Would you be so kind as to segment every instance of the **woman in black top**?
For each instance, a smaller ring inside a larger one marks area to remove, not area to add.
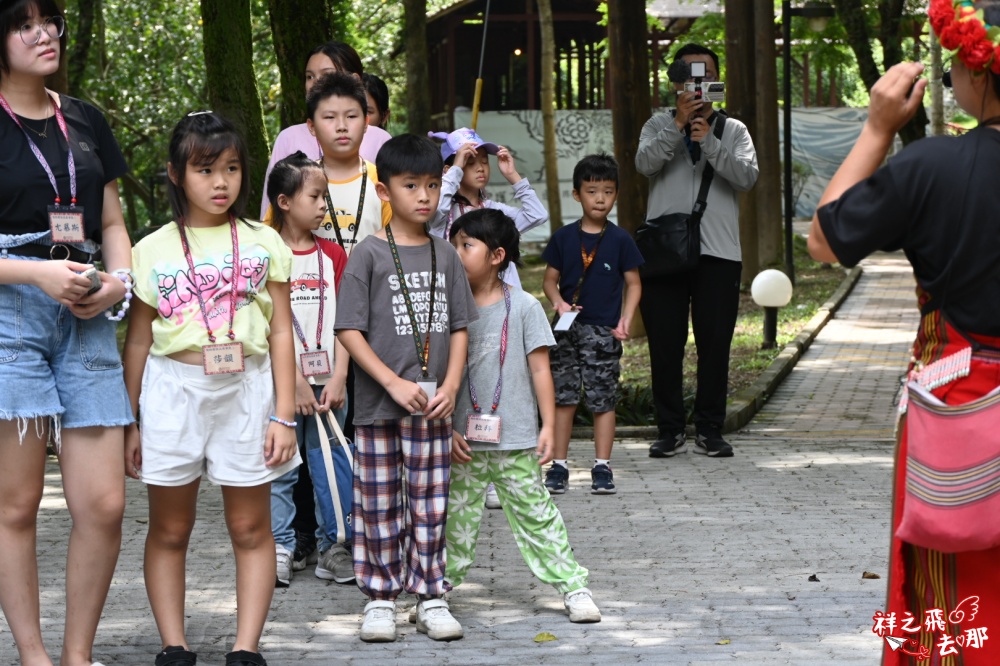
[[[43,78],[57,71],[65,45],[65,20],[53,0],[16,0],[0,3],[0,218],[0,513],[0,603],[17,645],[21,664],[52,665],[41,640],[35,521],[43,490],[47,441],[52,441],[59,452],[65,497],[73,520],[66,571],[66,616],[61,661],[63,666],[91,666],[94,637],[120,549],[124,496],[123,427],[132,421],[114,333],[130,283],[131,252],[115,181],[127,168],[104,117],[89,104],[46,90]],[[99,272],[95,293],[86,272],[100,250],[107,272]]]
[[[948,373],[927,385],[938,399],[950,405],[969,403],[1000,386],[1000,363],[977,355],[965,363],[966,376],[953,379],[955,360],[970,348],[970,339],[1000,348],[1000,189],[997,185],[1000,161],[1000,42],[990,39],[986,26],[1000,25],[1000,1],[965,3],[958,0],[932,0],[930,20],[945,49],[958,49],[944,85],[953,85],[956,102],[979,121],[979,126],[959,137],[929,137],[910,145],[880,167],[897,131],[915,114],[927,83],[919,63],[902,63],[891,68],[871,90],[869,117],[854,148],[827,187],[812,223],[808,244],[814,259],[852,266],[875,250],[903,250],[913,267],[922,317],[913,348],[912,371],[947,357]],[[963,552],[940,539],[924,548],[896,537],[907,501],[907,475],[910,434],[904,418],[900,425],[895,467],[888,596],[883,622],[894,617],[896,627],[888,634],[914,641],[897,650],[884,648],[883,664],[907,664],[917,652],[963,665],[1000,663],[1000,647],[983,641],[976,627],[996,627],[1000,620],[1000,547]],[[946,439],[934,444],[956,452],[968,442]],[[936,611],[949,621],[945,628],[924,620]],[[996,519],[981,526],[1000,537]],[[977,610],[970,609],[968,598],[976,597]],[[1000,444],[994,444],[997,456],[1000,461]]]

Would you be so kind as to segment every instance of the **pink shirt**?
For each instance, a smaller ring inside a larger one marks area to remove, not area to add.
[[[306,123],[296,125],[291,126],[281,131],[276,139],[266,171],[259,219],[263,219],[269,207],[269,203],[266,193],[266,183],[275,163],[300,149],[309,159],[319,160],[321,151],[318,140],[310,133]],[[391,138],[390,134],[381,128],[374,126],[368,126],[359,149],[360,156],[371,163],[375,163],[376,157],[382,145]]]

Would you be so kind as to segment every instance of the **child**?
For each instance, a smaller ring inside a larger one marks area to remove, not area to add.
[[[368,105],[368,120],[369,128],[376,127],[385,131],[390,118],[389,93],[386,83],[379,77],[367,72],[362,75],[362,81],[366,89]]]
[[[307,58],[304,74],[306,96],[312,87],[323,75],[338,72],[361,78],[364,72],[360,56],[350,45],[337,41],[330,41],[313,49]],[[283,129],[276,138],[265,176],[265,184],[270,173],[277,161],[297,151],[303,151],[310,159],[319,160],[322,155],[322,150],[314,135],[310,132],[306,123],[301,123]],[[391,136],[383,129],[370,125],[365,132],[359,150],[361,157],[373,163],[380,148]],[[260,219],[264,219],[270,204],[265,191],[262,198],[260,210]]]
[[[257,649],[272,596],[275,573],[274,546],[269,527],[269,483],[301,463],[295,439],[295,363],[288,281],[292,254],[274,230],[240,220],[248,190],[247,153],[232,123],[209,111],[185,116],[173,131],[169,145],[168,194],[177,219],[140,241],[132,251],[136,282],[124,353],[126,385],[135,415],[141,415],[141,430],[133,424],[126,432],[126,473],[147,483],[149,512],[144,571],[146,588],[164,648],[156,658],[156,665],[193,666],[197,658],[185,639],[184,614],[185,559],[194,519],[201,476],[222,487],[227,525],[236,559],[237,630],[233,650],[226,657],[227,666],[265,665]]]
[[[328,193],[324,196],[330,212],[316,234],[322,237],[337,242],[349,256],[358,242],[368,235],[379,230],[391,215],[391,208],[379,200],[374,187],[378,180],[376,167],[359,156],[359,150],[366,128],[367,99],[365,90],[357,76],[335,72],[322,76],[311,88],[307,96],[308,127],[322,148],[320,164],[328,181]],[[269,210],[264,219],[269,220],[272,214]]]
[[[499,210],[512,219],[518,231],[523,233],[548,221],[548,213],[528,181],[517,173],[513,157],[506,148],[485,141],[474,131],[467,128],[461,128],[449,134],[441,133],[429,133],[432,137],[444,139],[440,152],[446,164],[437,212],[430,224],[431,233],[448,239],[453,221],[470,209],[481,208],[491,208]],[[496,154],[498,168],[513,188],[515,198],[522,204],[520,209],[487,198],[484,189],[490,178],[490,166],[489,157]],[[520,283],[515,266],[511,263],[504,277],[504,282],[520,289]]]
[[[356,363],[355,427],[357,451],[354,482],[353,541],[354,568],[359,588],[369,597],[360,631],[361,640],[373,642],[395,641],[395,598],[404,591],[419,595],[417,629],[436,641],[462,638],[462,627],[451,615],[443,595],[450,588],[445,582],[445,514],[447,505],[452,435],[451,417],[467,354],[467,326],[476,316],[466,276],[454,248],[444,240],[428,236],[425,225],[437,209],[442,165],[437,149],[428,139],[406,134],[391,139],[382,147],[376,163],[384,179],[375,185],[380,198],[392,204],[393,216],[387,228],[365,239],[350,258],[341,287],[336,325],[337,335]],[[401,472],[405,473],[406,507],[403,500]]]
[[[341,344],[335,340],[331,324],[336,314],[336,293],[347,259],[343,249],[336,244],[313,235],[326,215],[325,193],[327,184],[320,167],[299,151],[276,164],[269,178],[267,191],[273,213],[272,225],[293,252],[291,273],[293,325],[296,336],[296,433],[300,451],[321,453],[321,435],[334,442],[334,434],[324,420],[331,410],[342,426],[346,413],[345,386],[349,359]],[[336,479],[332,485],[325,469],[312,468],[317,458],[303,453],[313,480],[326,486],[317,495],[320,558],[314,571],[318,578],[345,583],[354,581],[353,564],[346,543],[350,536],[349,519],[351,508],[352,453],[331,445],[330,450]],[[296,510],[292,495],[299,469],[295,468],[271,484],[271,518],[276,552],[278,588],[290,585],[296,538],[293,522]],[[341,493],[327,492],[331,485]]]
[[[446,532],[448,555],[446,581],[457,588],[473,564],[487,483],[494,483],[521,553],[534,575],[563,594],[571,622],[598,622],[602,618],[587,587],[588,571],[576,562],[561,515],[542,483],[540,467],[551,460],[554,432],[555,401],[548,354],[555,342],[540,303],[524,290],[512,289],[500,279],[509,264],[519,263],[519,235],[509,218],[497,209],[478,209],[458,218],[452,227],[452,239],[466,271],[480,318],[469,326],[468,373],[457,399],[452,463],[462,465],[463,473],[452,476]],[[533,415],[541,411],[541,430]]]
[[[607,219],[615,203],[618,192],[618,165],[612,157],[602,154],[585,156],[575,167],[573,177],[573,198],[581,203],[583,216],[576,224],[563,227],[554,233],[542,255],[548,265],[543,280],[544,292],[560,317],[575,317],[569,330],[555,334],[558,344],[552,358],[552,371],[556,388],[556,426],[553,464],[547,472],[545,484],[553,494],[566,492],[568,479],[567,457],[573,421],[582,389],[586,406],[594,414],[595,462],[592,473],[592,494],[612,494],[616,492],[610,460],[615,431],[615,408],[623,340],[627,339],[632,319],[640,298],[641,290],[638,267],[644,262],[630,234]]]

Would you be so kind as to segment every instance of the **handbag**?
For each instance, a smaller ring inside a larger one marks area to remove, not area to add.
[[[655,278],[692,270],[698,265],[701,253],[700,221],[707,206],[707,196],[715,172],[711,164],[706,164],[695,204],[691,213],[672,213],[645,220],[635,232],[635,242],[645,262],[639,267],[640,277]],[[725,114],[720,111],[712,131],[721,141],[726,119]]]
[[[895,533],[897,538],[915,545],[947,553],[990,549],[1000,545],[1000,441],[995,433],[1000,433],[1000,386],[981,398],[962,405],[947,405],[918,383],[912,380],[908,385],[906,478],[903,514]]]
[[[349,470],[353,470],[353,445],[344,435],[332,411],[323,414],[315,411],[320,447],[308,449],[306,453],[318,508],[325,526],[336,525],[337,544],[342,544],[352,539],[351,511],[345,512],[343,507],[352,505],[353,497],[353,474]],[[334,433],[339,444],[337,448],[331,448],[330,432]],[[335,458],[345,458],[347,465],[342,465],[338,468],[334,463]]]

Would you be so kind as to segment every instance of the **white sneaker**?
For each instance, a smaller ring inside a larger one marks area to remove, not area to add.
[[[487,487],[486,492],[485,506],[489,509],[501,509],[501,503],[496,490],[494,483],[491,482]]]
[[[440,598],[420,601],[417,606],[417,615],[416,622],[418,632],[427,634],[430,639],[441,641],[448,641],[462,638],[464,634],[461,624],[450,614],[448,602]]]
[[[361,640],[367,642],[391,642],[396,640],[395,602],[386,600],[372,600],[365,607],[360,633]]]
[[[564,599],[564,605],[569,615],[570,621],[576,623],[593,623],[601,621],[601,613],[592,598],[592,594],[589,589],[584,587],[565,594]]]
[[[288,588],[293,574],[292,563],[293,553],[279,544],[275,544],[276,556],[276,578],[275,587],[280,588]]]

